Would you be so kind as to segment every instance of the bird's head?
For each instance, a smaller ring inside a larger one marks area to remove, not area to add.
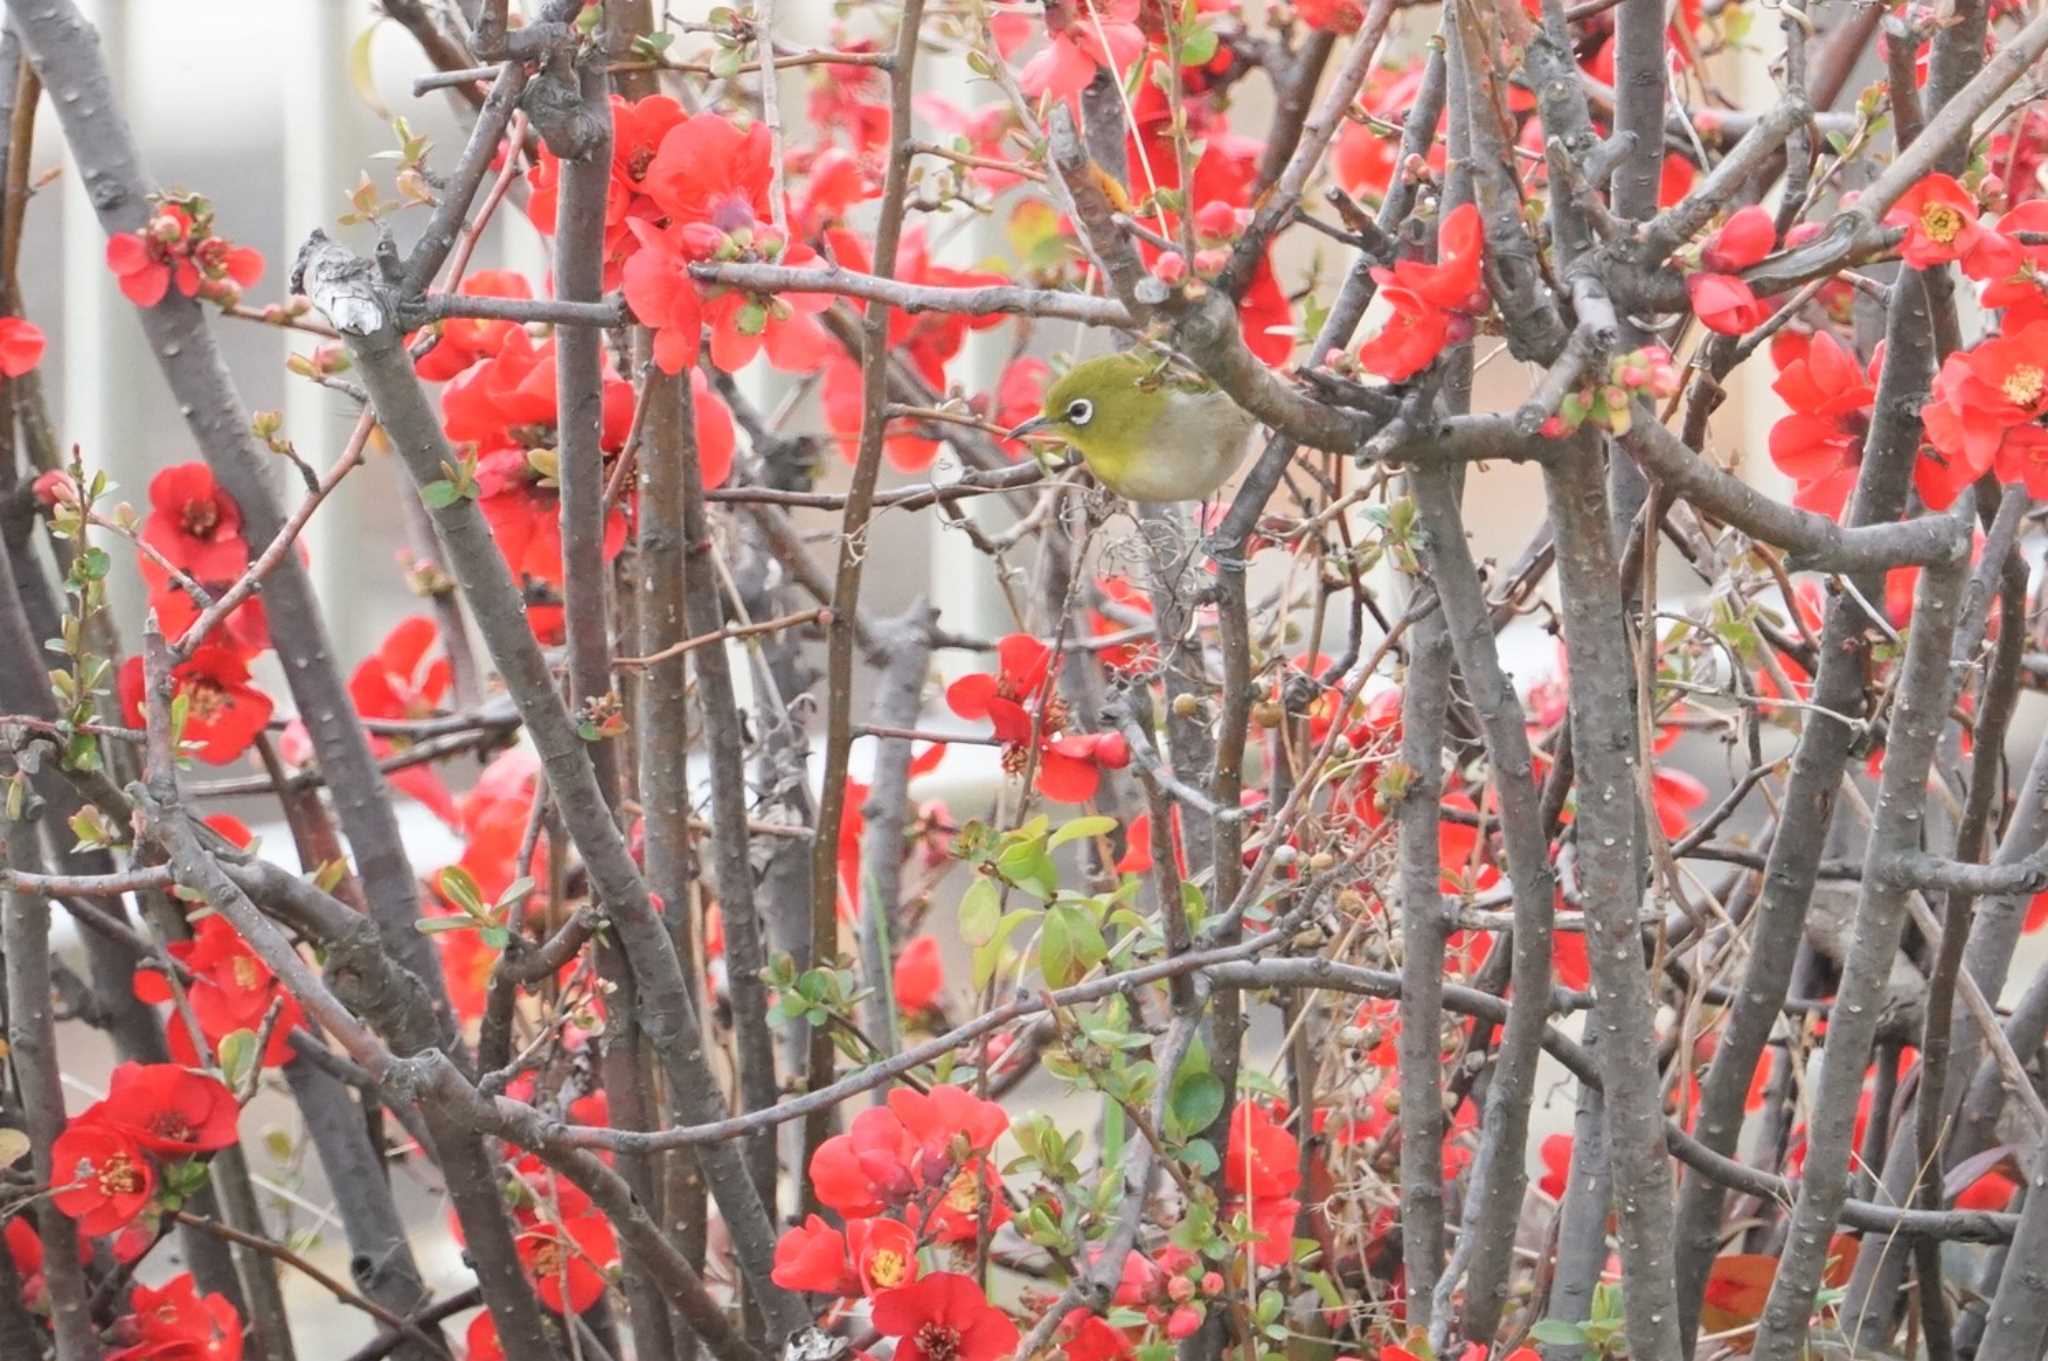
[[[1012,439],[1039,432],[1057,436],[1080,452],[1092,464],[1116,464],[1145,450],[1168,399],[1166,385],[1158,380],[1158,359],[1140,353],[1126,352],[1095,358],[1074,366],[1048,389],[1041,414],[1008,432]]]

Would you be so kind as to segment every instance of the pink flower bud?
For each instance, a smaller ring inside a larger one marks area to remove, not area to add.
[[[1560,417],[1553,415],[1546,419],[1539,428],[1538,435],[1547,439],[1559,439],[1566,433],[1565,425]]]
[[[1167,1293],[1170,1299],[1177,1304],[1186,1304],[1196,1293],[1196,1283],[1183,1275],[1177,1275],[1169,1278],[1167,1282]]]
[[[1169,251],[1162,254],[1151,268],[1152,275],[1163,283],[1169,286],[1178,285],[1187,275],[1189,267],[1186,259],[1179,251]]]
[[[1229,261],[1229,251],[1216,248],[1209,248],[1197,252],[1193,261],[1196,271],[1205,276],[1213,275],[1221,271]]]
[[[1209,1271],[1204,1274],[1200,1282],[1201,1291],[1206,1295],[1216,1295],[1224,1289],[1224,1281],[1219,1272]]]
[[[1204,1311],[1197,1305],[1182,1305],[1174,1310],[1166,1325],[1166,1332],[1169,1338],[1176,1340],[1184,1340],[1197,1332],[1203,1323]]]
[[[1238,227],[1237,211],[1229,202],[1217,198],[1202,206],[1196,213],[1195,224],[1198,233],[1204,237],[1223,237],[1233,235]]]
[[[44,505],[53,507],[60,504],[77,504],[79,497],[77,485],[69,473],[60,469],[54,469],[43,473],[34,480],[33,493]]]
[[[1702,262],[1710,271],[1733,274],[1755,264],[1769,254],[1775,241],[1775,226],[1771,214],[1759,205],[1750,205],[1736,212],[1721,228],[1708,238],[1701,251]]]
[[[1625,366],[1620,373],[1620,381],[1627,387],[1642,387],[1650,381],[1651,373],[1647,367],[1639,363]]]

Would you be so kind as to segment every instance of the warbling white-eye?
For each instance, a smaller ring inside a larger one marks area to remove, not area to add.
[[[1008,432],[1014,439],[1040,430],[1057,435],[1079,452],[1093,475],[1113,492],[1133,502],[1168,502],[1205,499],[1217,490],[1241,464],[1255,419],[1219,390],[1176,369],[1158,355],[1136,350],[1096,357],[1076,365],[1048,389],[1042,414]]]

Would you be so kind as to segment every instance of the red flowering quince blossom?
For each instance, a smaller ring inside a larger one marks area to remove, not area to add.
[[[171,956],[191,970],[192,977],[185,985],[187,1002],[209,1046],[236,1030],[259,1030],[273,1002],[280,1004],[279,1018],[261,1060],[265,1067],[279,1066],[293,1058],[289,1034],[304,1020],[298,1002],[276,982],[272,973],[224,919],[207,915],[193,924],[193,938],[168,945]],[[171,986],[162,971],[146,967],[134,974],[133,991],[138,1000],[154,1004],[173,1001]],[[166,1038],[173,1061],[195,1068],[202,1063],[186,1025],[180,1021],[167,1027]]]
[[[608,290],[620,286],[622,266],[638,248],[629,227],[633,220],[655,221],[665,212],[646,193],[645,181],[654,164],[659,147],[669,131],[687,120],[688,114],[676,100],[666,95],[651,95],[633,102],[616,95],[612,97],[613,134],[611,171],[606,200],[603,286]],[[539,158],[526,174],[530,191],[527,210],[531,222],[544,234],[552,235],[556,227],[560,180],[560,159],[543,142]]]
[[[1909,267],[1925,270],[1958,261],[1968,277],[1981,280],[2003,277],[2019,267],[2019,248],[1999,232],[1979,223],[1977,199],[1950,175],[1932,172],[1901,196],[1883,218],[1884,225],[1905,228],[1907,234],[1901,246],[1901,257]]]
[[[643,176],[643,188],[676,225],[703,222],[728,235],[772,220],[770,130],[759,122],[744,129],[732,120],[716,113],[699,113],[667,130]]]
[[[131,1133],[104,1121],[74,1119],[52,1145],[53,1187],[51,1201],[58,1210],[76,1221],[80,1233],[91,1238],[112,1235],[140,1215],[153,1199],[157,1175],[139,1140]]]
[[[1709,272],[1697,272],[1687,276],[1685,282],[1693,311],[1703,325],[1720,334],[1740,336],[1755,330],[1772,312],[1770,304],[1756,296],[1748,283],[1735,275]]]
[[[896,1213],[940,1242],[972,1241],[985,1211],[991,1228],[1008,1221],[1009,1209],[997,1192],[1001,1184],[988,1154],[1009,1121],[999,1103],[983,1100],[951,1084],[940,1084],[928,1094],[893,1091],[888,1106],[862,1110],[845,1133],[825,1140],[814,1154],[809,1171],[819,1202],[845,1217],[867,1218]]]
[[[150,1064],[124,1062],[113,1071],[107,1096],[81,1115],[80,1120],[96,1119],[125,1132],[151,1153],[179,1157],[226,1148],[236,1143],[239,1108],[231,1091],[218,1079],[174,1063]]]
[[[267,725],[274,709],[270,698],[252,685],[245,657],[236,647],[218,643],[209,643],[196,649],[190,658],[174,666],[171,673],[175,697],[186,700],[186,715],[181,738],[201,761],[215,765],[229,764],[246,752]],[[132,655],[124,661],[117,685],[126,723],[136,728],[144,725],[145,678],[142,657]]]
[[[1769,254],[1775,243],[1775,222],[1770,212],[1759,205],[1749,205],[1737,211],[1702,244],[1700,255],[1703,266],[1711,271],[1726,274],[1737,273],[1758,263]]]
[[[428,328],[435,336],[434,346],[414,361],[416,375],[428,381],[446,382],[478,360],[497,352],[507,331],[518,328],[518,322],[475,318],[448,318]],[[481,270],[467,276],[456,292],[465,296],[527,300],[533,297],[530,283],[523,274],[513,269]],[[415,333],[407,342],[415,343],[422,333]]]
[[[1486,305],[1478,294],[1484,249],[1483,225],[1475,205],[1461,204],[1446,215],[1439,228],[1438,263],[1433,265],[1411,260],[1398,261],[1391,269],[1375,267],[1372,272],[1394,313],[1380,332],[1361,347],[1358,360],[1370,372],[1399,383],[1426,369],[1450,342],[1469,334],[1469,315]]]
[[[20,317],[0,317],[0,373],[9,378],[19,378],[34,369],[40,362],[46,347],[45,334],[36,324]]]
[[[1933,381],[1931,398],[1921,410],[1922,423],[1936,457],[1923,456],[1915,480],[1923,498],[1933,509],[1945,509],[1960,490],[1992,467],[2007,440],[2048,412],[2048,321],[2043,321],[1948,356]],[[2030,441],[2033,437],[2018,433],[2019,440]]]
[[[1140,0],[1049,0],[1044,9],[1043,28],[1050,43],[1027,62],[1016,78],[1021,91],[1033,98],[1048,94],[1061,101],[1075,101],[1103,66],[1120,76],[1144,50],[1146,37],[1138,25]],[[992,17],[991,28],[1001,55],[1006,61],[1038,32],[1040,26],[1027,11],[1007,10]]]
[[[1294,1196],[1300,1185],[1299,1144],[1267,1107],[1249,1101],[1239,1103],[1232,1119],[1224,1171],[1226,1187],[1248,1205],[1253,1228],[1263,1236],[1253,1251],[1259,1265],[1282,1266],[1292,1258],[1293,1227],[1301,1204]]]
[[[1984,307],[2001,309],[2003,330],[2018,331],[2038,321],[2048,320],[2048,244],[2024,244],[2019,234],[2048,235],[2048,198],[2035,198],[2016,205],[1999,220],[1999,230],[2015,243],[2019,258],[2009,271],[1988,281],[1979,299]]]
[[[609,1221],[585,1202],[584,1212],[570,1215],[565,1204],[563,1222],[524,1221],[515,1240],[519,1260],[533,1281],[542,1303],[557,1313],[581,1313],[593,1307],[605,1294],[608,1269],[618,1261],[618,1247]]]
[[[717,250],[716,233],[702,224],[683,224],[664,231],[638,218],[626,224],[641,246],[625,263],[622,274],[624,294],[637,319],[653,331],[653,359],[662,371],[673,376],[696,364],[701,349],[703,318],[702,299],[688,271],[689,262],[707,259]],[[714,240],[702,239],[708,232]]]
[[[358,664],[349,681],[349,693],[359,715],[366,719],[421,720],[437,713],[452,684],[451,664],[445,656],[435,655],[441,641],[438,623],[426,616],[416,615],[399,619],[375,651]],[[392,771],[387,775],[394,787],[416,799],[452,827],[460,821],[452,796],[431,764],[419,764]],[[302,725],[296,723],[287,735],[295,739],[291,745],[303,749],[287,753],[294,762],[303,765],[311,750]],[[401,749],[399,740],[373,733],[370,738],[373,753],[381,759]]]
[[[1856,480],[1873,409],[1882,354],[1875,354],[1867,370],[1826,331],[1817,331],[1801,355],[1783,366],[1772,386],[1791,411],[1772,425],[1768,447],[1774,465],[1797,483],[1794,505],[1826,515],[1839,517]]]
[[[874,1295],[913,1283],[920,1275],[916,1236],[904,1223],[888,1218],[855,1218],[847,1221],[843,1232],[827,1225],[818,1215],[810,1215],[804,1225],[787,1229],[777,1243],[772,1280],[786,1288],[845,1298]]]
[[[1128,743],[1117,733],[1066,734],[1067,709],[1049,682],[1052,651],[1045,643],[1022,633],[1007,635],[997,643],[999,666],[995,674],[972,673],[954,682],[947,691],[947,704],[959,718],[990,720],[1003,747],[1002,764],[1006,773],[1020,773],[1028,763],[1036,740],[1038,790],[1057,803],[1084,803],[1096,793],[1102,768],[1119,769],[1130,760]]]
[[[1021,1335],[1007,1314],[991,1305],[973,1277],[944,1271],[924,1276],[910,1284],[876,1296],[870,1321],[883,1336],[898,1338],[896,1361],[1001,1361],[1016,1351]]]
[[[263,276],[264,262],[261,253],[213,234],[211,206],[203,198],[192,196],[176,200],[164,199],[141,230],[110,236],[106,248],[106,261],[124,295],[137,306],[153,307],[163,300],[173,284],[187,298],[203,296],[226,305],[238,301],[242,289],[253,286]]]
[[[218,1292],[200,1296],[193,1276],[188,1271],[156,1287],[137,1283],[129,1299],[130,1314],[117,1327],[118,1333],[133,1340],[107,1354],[107,1361],[239,1361],[243,1353],[243,1324],[233,1304]]]
[[[232,580],[246,568],[249,556],[239,504],[225,489],[219,487],[208,464],[194,461],[165,467],[152,478],[149,489],[150,509],[141,529],[141,538],[167,561],[203,583]]]
[[[918,1016],[932,1008],[943,992],[945,983],[940,943],[937,938],[928,934],[915,937],[905,946],[892,970],[892,991],[898,1010],[907,1016]]]

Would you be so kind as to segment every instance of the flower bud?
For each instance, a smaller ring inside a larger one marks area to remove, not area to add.
[[[1196,1294],[1196,1283],[1183,1275],[1174,1275],[1167,1280],[1167,1295],[1176,1304],[1186,1304]]]
[[[1173,715],[1179,718],[1188,719],[1199,717],[1201,710],[1200,700],[1192,694],[1182,693],[1173,698],[1171,708]]]
[[[1200,1283],[1202,1294],[1213,1295],[1220,1293],[1224,1288],[1224,1281],[1219,1272],[1209,1271],[1204,1274]]]
[[[1169,1338],[1176,1340],[1185,1340],[1201,1328],[1205,1312],[1200,1306],[1184,1304],[1174,1310],[1166,1325],[1166,1332]]]
[[[1219,248],[1209,248],[1197,251],[1193,263],[1197,272],[1206,276],[1211,276],[1220,272],[1228,264],[1229,252]]]
[[[1131,757],[1130,745],[1124,736],[1117,732],[1104,732],[1094,738],[1093,758],[1097,765],[1107,769],[1121,769],[1128,765]]]
[[[1170,287],[1179,284],[1188,274],[1188,261],[1179,251],[1169,251],[1162,254],[1152,267],[1151,272],[1156,279]]]

